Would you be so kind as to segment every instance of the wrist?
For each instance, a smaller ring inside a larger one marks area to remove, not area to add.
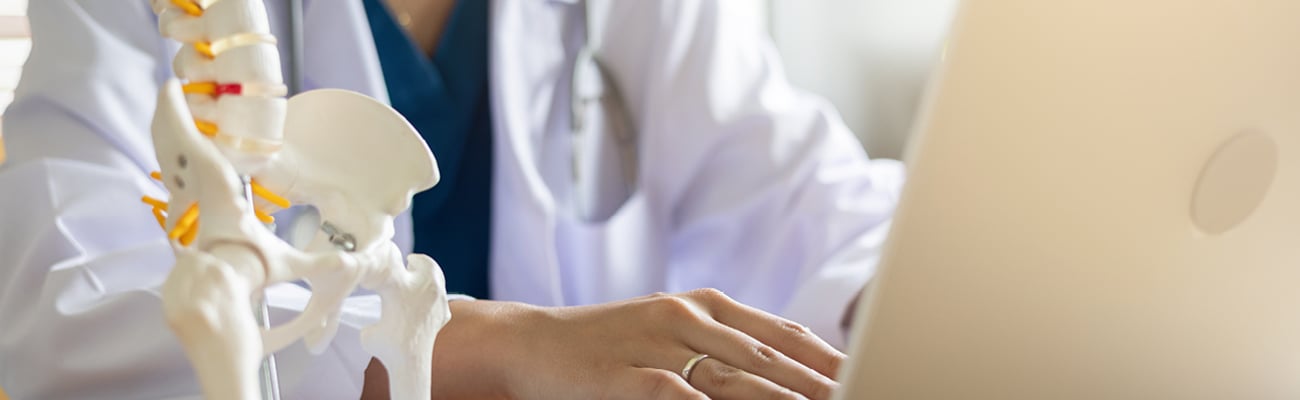
[[[448,303],[453,317],[439,332],[434,348],[433,361],[433,393],[435,398],[458,399],[510,399],[510,383],[514,377],[510,366],[521,358],[518,350],[524,336],[516,322],[535,308],[515,302],[481,301],[455,301]]]

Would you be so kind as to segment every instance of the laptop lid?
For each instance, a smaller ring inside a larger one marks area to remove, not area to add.
[[[920,114],[909,157],[909,176],[877,277],[858,312],[839,399],[1300,399],[1300,1],[1290,0],[968,0],[962,6]]]

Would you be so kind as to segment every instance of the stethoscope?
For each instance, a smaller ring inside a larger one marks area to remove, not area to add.
[[[601,35],[605,26],[603,18],[607,13],[598,8],[609,5],[607,1],[584,0],[585,43],[579,52],[572,72],[571,103],[572,181],[573,210],[575,217],[585,222],[603,222],[613,217],[636,192],[639,172],[639,139],[633,118],[611,73],[600,60]]]

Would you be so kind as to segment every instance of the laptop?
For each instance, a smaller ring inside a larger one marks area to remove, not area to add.
[[[968,0],[960,7],[942,58],[926,94],[909,154],[909,178],[875,279],[858,310],[838,399],[1300,399],[1300,0]]]

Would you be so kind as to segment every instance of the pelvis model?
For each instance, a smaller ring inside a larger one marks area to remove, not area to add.
[[[308,348],[319,353],[336,334],[342,301],[359,286],[376,291],[382,299],[382,319],[362,331],[362,345],[388,368],[392,395],[398,399],[430,399],[431,367],[434,338],[450,317],[441,270],[428,256],[416,254],[404,261],[393,239],[393,218],[409,206],[413,194],[436,185],[439,175],[431,151],[405,119],[384,104],[359,94],[337,90],[310,91],[287,100],[278,55],[262,0],[153,0],[162,35],[184,43],[173,63],[176,77],[162,86],[151,131],[161,171],[154,174],[170,192],[169,200],[146,198],[175,249],[175,264],[162,289],[164,315],[195,368],[205,396],[211,399],[260,399],[258,369],[263,357],[302,339]],[[268,285],[299,280],[309,283],[313,293],[303,313],[288,323],[265,329],[251,312]],[[272,213],[293,203],[315,206],[322,221],[317,235],[299,250],[268,230]]]

